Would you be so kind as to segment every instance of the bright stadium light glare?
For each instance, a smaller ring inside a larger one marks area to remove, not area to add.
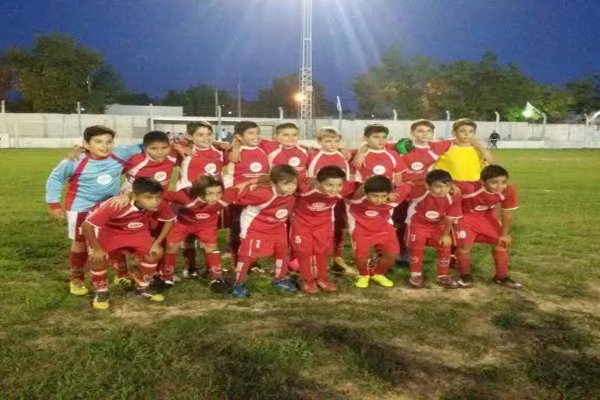
[[[303,101],[305,97],[303,93],[301,92],[297,92],[299,93],[294,94],[294,100],[300,103],[301,102]]]

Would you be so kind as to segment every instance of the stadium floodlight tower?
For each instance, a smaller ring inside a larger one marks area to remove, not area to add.
[[[300,96],[298,96],[299,108],[299,123],[302,138],[307,139],[312,138],[314,134],[313,103],[312,57],[312,0],[302,0],[302,63],[299,80],[300,90]]]

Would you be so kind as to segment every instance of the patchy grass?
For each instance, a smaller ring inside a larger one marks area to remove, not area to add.
[[[396,269],[391,275],[398,285],[390,290],[375,286],[362,291],[352,288],[351,277],[335,277],[340,292],[314,296],[282,294],[270,286],[270,273],[252,274],[249,286],[253,296],[239,301],[210,293],[206,280],[180,282],[169,294],[164,304],[149,304],[116,287],[112,294],[112,306],[109,312],[97,312],[90,308],[90,298],[76,298],[67,294],[68,246],[63,223],[48,220],[43,199],[45,177],[65,150],[1,150],[2,184],[0,216],[0,294],[0,393],[2,398],[261,399],[585,399],[596,398],[600,385],[594,374],[600,369],[598,286],[600,282],[600,217],[596,200],[600,179],[599,151],[497,151],[499,162],[508,168],[519,189],[521,208],[516,214],[511,253],[512,276],[525,284],[525,289],[516,293],[491,284],[492,262],[488,248],[477,248],[473,256],[475,285],[474,289],[447,291],[436,286],[432,252],[426,254],[427,290],[408,290],[406,269]]]

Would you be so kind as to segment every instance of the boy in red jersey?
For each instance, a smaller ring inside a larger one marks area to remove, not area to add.
[[[346,174],[346,179],[349,181],[354,173],[350,165],[340,150],[342,135],[333,127],[323,127],[317,132],[316,139],[321,149],[313,151],[308,160],[308,176],[312,178],[316,177],[321,168],[328,166],[336,166],[342,169]],[[343,249],[344,231],[347,227],[346,211],[344,201],[340,200],[334,208],[334,232],[333,257],[334,267],[337,272],[344,272],[348,267],[343,258]]]
[[[463,216],[454,229],[454,235],[457,246],[457,260],[461,277],[458,282],[461,287],[472,287],[472,280],[470,272],[471,265],[471,249],[474,243],[484,243],[492,245],[492,254],[495,265],[495,274],[492,280],[498,284],[509,288],[520,289],[522,285],[512,280],[508,275],[508,248],[511,242],[510,229],[512,218],[512,211],[518,208],[517,197],[515,187],[508,183],[508,172],[503,167],[496,165],[491,165],[484,168],[481,173],[481,180],[473,182],[454,182],[461,189]],[[496,207],[500,204],[500,221],[498,217]]]
[[[210,273],[211,281],[210,286],[213,291],[221,292],[226,289],[226,285],[221,274],[221,256],[217,245],[218,219],[220,211],[231,204],[237,199],[239,191],[252,182],[248,181],[224,190],[223,182],[211,176],[205,175],[197,178],[192,187],[176,192],[166,192],[163,198],[172,204],[180,205],[177,221],[167,237],[165,253],[163,260],[164,264],[163,279],[165,286],[173,286],[173,273],[177,258],[177,251],[185,238],[192,235],[198,239],[203,249]]]
[[[151,178],[159,182],[165,190],[168,188],[174,167],[180,163],[181,159],[178,153],[172,149],[167,135],[161,131],[152,131],[144,135],[142,144],[143,148],[143,152],[127,159],[123,170],[126,180],[121,189],[122,193],[127,193],[131,191],[132,184],[135,179],[140,177]]]
[[[259,128],[257,124],[251,121],[241,121],[234,126],[234,140],[240,143],[238,159],[232,160],[228,165],[228,175],[224,175],[224,183],[226,188],[232,186],[237,185],[247,180],[269,174],[270,169],[269,160],[267,154],[258,146],[261,140]],[[243,208],[241,205],[234,204],[227,208],[230,233],[230,245],[234,262],[237,256],[240,243],[240,218]],[[236,153],[232,148],[232,154]]]
[[[377,124],[366,125],[364,132],[364,137],[366,150],[363,157],[363,162],[357,168],[355,175],[355,181],[362,183],[368,178],[372,176],[379,175],[386,177],[395,184],[401,182],[401,175],[407,168],[405,163],[398,153],[391,151],[386,148],[386,143],[389,132],[389,129],[383,125]]]
[[[265,187],[258,187],[246,193],[238,199],[236,203],[241,206],[246,206],[241,215],[241,243],[239,248],[236,269],[236,283],[232,292],[233,297],[244,297],[248,295],[245,283],[250,265],[259,258],[271,256],[275,257],[275,274],[273,285],[291,292],[298,290],[287,278],[288,244],[286,228],[286,223],[295,203],[294,193],[297,187],[297,173],[294,168],[288,165],[279,165],[272,168],[270,175],[271,184]]]
[[[132,183],[131,202],[123,207],[115,208],[109,200],[105,202],[88,216],[82,226],[82,230],[88,244],[90,251],[92,281],[96,291],[93,306],[98,309],[105,309],[109,308],[107,269],[107,260],[117,257],[121,257],[122,253],[129,252],[134,254],[139,263],[139,272],[135,275],[136,285],[136,294],[153,301],[161,301],[165,298],[160,295],[151,293],[148,289],[151,279],[155,273],[157,262],[162,254],[162,243],[172,226],[175,216],[166,203],[162,199],[163,189],[160,183],[152,179],[146,178],[138,178]],[[149,222],[153,215],[160,221],[164,222],[160,235],[155,239],[151,238]]]
[[[354,190],[355,184],[346,180],[346,172],[335,166],[325,166],[318,171],[314,188],[301,181],[296,204],[292,218],[290,237],[292,247],[299,260],[299,268],[303,283],[301,289],[309,294],[317,293],[319,288],[329,292],[337,289],[334,284],[328,281],[328,255],[331,251],[333,246],[333,208],[343,197],[351,194]]]
[[[362,190],[358,190],[353,199],[346,200],[349,228],[351,234],[356,264],[359,274],[356,279],[355,286],[359,288],[368,288],[370,279],[385,287],[392,287],[394,283],[384,275],[394,263],[395,257],[400,249],[395,233],[392,218],[393,209],[406,198],[412,185],[403,183],[393,188],[390,179],[381,175],[376,175],[367,179],[364,184]],[[373,248],[378,252],[379,257],[373,269],[368,268],[369,252]]]
[[[303,181],[306,177],[307,170],[308,152],[306,148],[298,144],[299,138],[299,134],[298,127],[293,123],[288,122],[279,124],[275,127],[274,140],[262,139],[258,145],[267,153],[271,167],[278,165],[289,165],[295,168],[298,174],[298,179]]]
[[[437,279],[439,284],[446,288],[453,289],[458,288],[458,284],[449,273],[449,266],[452,240],[451,235],[452,228],[457,219],[462,217],[460,195],[451,195],[452,181],[450,174],[442,170],[434,170],[427,173],[425,186],[420,185],[412,190],[411,195],[413,199],[409,206],[407,218],[406,242],[410,251],[410,275],[409,284],[414,288],[424,288],[424,279],[422,272],[423,256],[426,245],[433,247],[437,250]]]

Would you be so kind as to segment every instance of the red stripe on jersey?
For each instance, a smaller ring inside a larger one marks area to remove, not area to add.
[[[79,186],[79,179],[82,173],[90,158],[88,156],[84,156],[84,157],[77,166],[72,176],[69,178],[65,195],[65,206],[66,210],[70,210],[74,201],[76,197]]]

